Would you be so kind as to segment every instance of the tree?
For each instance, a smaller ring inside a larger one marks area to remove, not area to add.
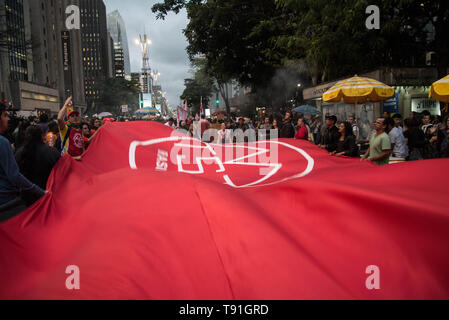
[[[185,6],[190,21],[184,32],[189,43],[187,50],[191,61],[200,55],[207,60],[206,70],[209,75],[216,79],[217,87],[224,98],[228,114],[230,110],[229,99],[226,95],[225,85],[234,79],[245,85],[255,87],[259,84],[264,83],[274,74],[273,64],[266,62],[260,46],[265,45],[259,38],[252,42],[246,38],[254,27],[266,16],[270,16],[269,12],[276,9],[273,0],[262,0],[258,1],[242,0],[190,1],[175,1],[167,0],[162,3],[153,6],[153,12],[157,12],[159,18],[163,18],[170,10],[177,12]]]
[[[214,82],[213,78],[209,76],[205,69],[206,63],[205,59],[198,58],[193,60],[192,65],[194,69],[193,73],[194,75],[193,79],[185,79],[185,89],[183,93],[180,98],[183,100],[187,100],[190,107],[193,113],[199,113],[200,111],[201,99],[204,107],[209,104],[209,99],[211,95],[216,89],[214,86]]]
[[[264,0],[257,1],[243,0],[216,0],[212,1],[188,0],[166,0],[152,7],[158,17],[163,19],[169,11],[179,12],[182,8],[186,8],[190,21],[184,32],[189,43],[187,51],[191,59],[199,55],[203,56],[207,59],[206,71],[217,80],[218,87],[223,92],[223,85],[233,79],[238,80],[240,84],[251,87],[254,93],[262,95],[280,70],[296,73],[293,78],[302,79],[301,82],[316,84],[345,76],[363,73],[382,66],[391,67],[424,66],[426,52],[435,51],[437,55],[437,64],[438,72],[441,77],[447,74],[449,63],[449,2],[445,0]],[[365,23],[367,16],[365,10],[370,5],[376,5],[380,8],[381,18],[381,30],[367,30]],[[434,40],[429,37],[429,27],[434,28]]]
[[[87,112],[91,113],[108,112],[115,114],[121,114],[121,105],[127,105],[131,111],[137,110],[139,103],[138,99],[140,90],[140,84],[136,82],[131,81],[121,78],[109,78],[97,84],[96,88],[100,93],[99,99],[95,103],[95,107]]]

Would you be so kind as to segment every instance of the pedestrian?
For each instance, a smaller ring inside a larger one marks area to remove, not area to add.
[[[41,113],[39,117],[39,121],[38,125],[41,129],[44,135],[47,133],[48,129],[48,115],[45,113]]]
[[[449,158],[449,115],[447,115],[444,119],[444,120],[438,133],[439,147],[439,149],[440,157],[445,158]]]
[[[49,123],[48,127],[48,131],[45,137],[46,144],[51,147],[55,147],[56,148],[59,135],[58,136],[59,132],[58,125],[56,122],[53,121]]]
[[[409,152],[409,157],[406,159],[412,161],[419,160],[423,160],[424,148],[426,142],[426,138],[424,133],[419,127],[419,123],[417,119],[413,118],[407,118],[404,122],[406,129],[404,132],[404,136],[406,140],[408,146]]]
[[[338,140],[336,150],[329,153],[338,157],[340,156],[355,157],[359,157],[358,147],[357,147],[352,125],[349,121],[339,123],[338,130],[340,136]]]
[[[68,106],[72,106],[72,97],[70,96],[66,101],[63,107],[58,114],[58,122],[60,134],[62,142],[63,153],[68,154],[77,160],[81,160],[81,156],[84,151],[84,145],[82,131],[80,125],[79,112],[73,109],[67,115],[68,120],[67,124],[64,120],[66,112]]]
[[[281,130],[280,131],[280,138],[294,138],[295,136],[295,132],[294,127],[292,123],[292,113],[289,111],[287,111],[284,117]]]
[[[389,164],[389,159],[391,152],[391,144],[390,139],[386,132],[387,128],[387,118],[378,118],[375,123],[376,133],[371,136],[370,141],[369,147],[365,154],[361,158],[362,161],[369,160],[376,164],[380,165],[384,165]]]
[[[319,115],[315,115],[313,118],[311,125],[311,130],[313,134],[313,140],[316,145],[319,145],[321,141],[321,133],[322,123],[321,116]]]
[[[232,131],[226,128],[226,124],[224,122],[222,123],[221,124],[221,128],[218,132],[218,143],[224,144],[231,143],[232,141]]]
[[[305,124],[304,119],[305,118],[298,118],[297,123],[298,128],[297,133],[296,133],[294,138],[298,140],[308,140],[308,130]]]
[[[39,197],[44,195],[45,191],[35,184],[31,182],[20,173],[12,151],[11,145],[9,141],[0,134],[0,221],[4,221],[11,218],[26,209],[26,204],[20,196],[20,192],[25,191],[29,192]],[[0,133],[5,132],[8,128],[9,117],[6,111],[7,109],[4,104],[0,104]]]
[[[427,134],[427,130],[434,125],[432,123],[432,118],[430,112],[426,110],[425,110],[421,113],[422,117],[422,121],[421,130],[425,133],[423,134]]]
[[[359,138],[360,132],[360,130],[357,124],[355,117],[355,115],[350,115],[348,119],[348,121],[351,125],[352,126],[353,134],[355,136],[356,142]]]
[[[322,138],[320,148],[325,149],[329,152],[332,152],[336,150],[337,146],[338,140],[340,136],[338,129],[335,125],[337,121],[337,117],[335,115],[331,115],[326,117],[324,134]]]
[[[50,147],[44,143],[44,135],[40,126],[36,125],[33,125],[27,128],[25,136],[25,143],[16,153],[15,158],[21,172],[27,179],[38,186],[42,189],[46,188],[47,181],[50,174],[60,157],[60,153],[54,148]],[[22,195],[28,206],[38,200],[39,195],[24,193]]]
[[[392,157],[402,159],[407,159],[409,153],[408,148],[402,129],[397,121],[394,120],[398,118],[387,118],[388,130],[388,134],[390,139],[392,151]]]
[[[167,126],[173,129],[176,129],[176,127],[174,123],[175,123],[175,120],[172,118],[170,118],[165,124],[165,126]]]

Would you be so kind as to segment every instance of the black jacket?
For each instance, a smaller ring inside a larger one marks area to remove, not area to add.
[[[337,148],[337,144],[340,137],[340,135],[336,126],[334,126],[330,128],[328,126],[325,130],[323,138],[322,136],[323,141],[322,145],[325,145],[327,151],[332,152],[336,150]]]
[[[21,161],[24,156],[24,151],[23,147],[18,150],[15,155],[16,160],[22,173],[32,182],[44,190],[45,190],[48,178],[53,168],[56,164],[60,158],[60,153],[54,148],[46,145],[42,143],[37,146],[35,156],[33,160],[34,165],[30,168],[25,168],[21,166]],[[25,192],[22,196],[28,205],[36,201],[38,197]]]
[[[282,129],[281,127],[280,134],[280,138],[294,138],[295,134],[295,130],[292,123],[289,121],[285,122],[283,122]]]
[[[358,157],[359,155],[358,148],[355,142],[355,136],[351,135],[345,137],[344,141],[342,142],[338,140],[337,145],[336,153],[339,153],[344,152],[344,156],[353,157]]]

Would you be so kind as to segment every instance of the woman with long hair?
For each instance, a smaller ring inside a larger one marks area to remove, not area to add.
[[[23,145],[16,153],[15,157],[20,170],[26,178],[41,188],[45,190],[48,178],[54,166],[60,158],[60,153],[54,148],[47,146],[44,142],[44,138],[42,130],[39,126],[33,125],[28,127],[25,133],[25,140]],[[29,194],[24,194],[23,198],[29,206],[37,200],[36,196]]]
[[[340,156],[354,157],[358,157],[359,155],[358,149],[356,143],[355,138],[352,127],[352,126],[348,121],[340,123],[338,127],[338,131],[340,136],[337,143],[337,147],[336,151],[331,152],[331,155]]]

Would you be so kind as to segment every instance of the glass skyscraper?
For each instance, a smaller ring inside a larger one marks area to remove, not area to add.
[[[118,10],[116,10],[107,15],[107,27],[113,39],[115,47],[121,46],[123,51],[124,65],[124,72],[129,75],[131,72],[129,50],[128,41],[125,24]]]

